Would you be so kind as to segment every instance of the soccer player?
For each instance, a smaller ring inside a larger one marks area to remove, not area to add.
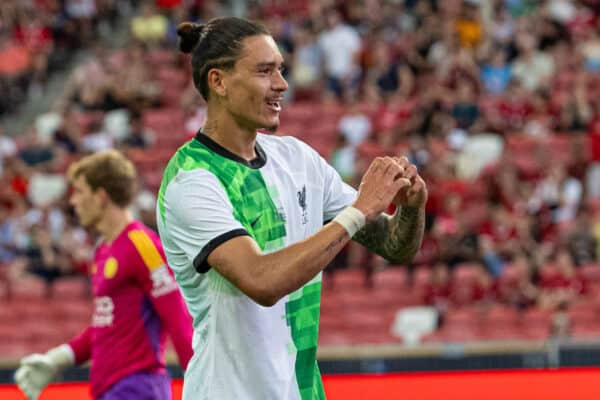
[[[71,203],[82,225],[96,230],[103,237],[96,250],[91,272],[94,297],[94,311],[91,325],[67,344],[60,345],[44,354],[34,354],[23,358],[15,376],[16,382],[30,400],[37,399],[42,389],[65,368],[91,360],[90,378],[92,396],[100,400],[134,399],[160,400],[171,399],[170,380],[165,369],[164,355],[166,334],[170,335],[181,365],[185,369],[192,354],[191,340],[193,331],[191,319],[171,272],[167,266],[162,248],[157,235],[138,221],[134,220],[127,208],[134,197],[136,182],[136,172],[132,163],[119,152],[112,150],[85,157],[71,166],[68,175],[72,188]]]
[[[194,355],[184,375],[184,400],[213,400],[259,399],[264,400],[321,399],[325,397],[316,358],[321,288],[321,272],[351,238],[393,262],[408,262],[417,251],[423,236],[426,185],[406,158],[376,158],[364,175],[358,193],[343,182],[337,173],[309,146],[294,138],[256,133],[262,128],[274,131],[278,126],[283,95],[288,86],[282,75],[283,59],[272,36],[261,25],[242,19],[229,17],[210,20],[206,25],[183,23],[178,28],[181,50],[192,54],[193,82],[208,104],[206,123],[193,139],[182,146],[168,164],[158,196],[157,215],[159,232],[166,254],[194,320]],[[393,216],[382,213],[393,202],[400,207]]]

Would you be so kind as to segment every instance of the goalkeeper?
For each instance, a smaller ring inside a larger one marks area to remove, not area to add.
[[[82,226],[96,230],[103,238],[97,247],[91,273],[94,296],[94,311],[91,325],[67,344],[63,344],[43,354],[34,354],[23,358],[15,376],[16,382],[29,400],[37,399],[42,389],[66,368],[91,360],[90,378],[93,397],[101,400],[135,399],[160,400],[171,399],[170,380],[166,372],[164,355],[166,334],[170,335],[182,367],[186,367],[191,355],[192,322],[171,271],[166,265],[163,250],[157,235],[138,221],[134,220],[127,209],[135,193],[136,173],[133,164],[116,151],[107,151],[86,157],[72,165],[69,171],[69,178],[73,190],[70,200]]]

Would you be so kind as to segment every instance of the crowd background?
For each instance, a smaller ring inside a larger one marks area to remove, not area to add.
[[[176,51],[176,27],[180,21],[201,21],[234,13],[262,21],[269,28],[287,61],[285,76],[289,83],[279,134],[291,134],[308,142],[333,164],[347,182],[356,186],[370,160],[377,155],[407,155],[428,183],[427,226],[423,246],[411,266],[393,266],[350,245],[325,273],[321,340],[324,344],[401,341],[389,332],[398,308],[427,304],[438,312],[438,329],[425,340],[455,340],[592,336],[600,332],[600,81],[600,3],[593,0],[453,0],[250,1],[172,0],[125,1],[109,0],[5,0],[0,3],[0,112],[6,117],[17,113],[22,105],[44,95],[47,81],[80,51],[89,55],[72,69],[47,113],[37,115],[25,131],[10,136],[0,132],[0,313],[5,320],[54,315],[29,301],[57,304],[56,316],[72,328],[54,332],[57,341],[86,322],[87,312],[73,303],[88,305],[91,300],[85,281],[95,237],[78,226],[66,200],[69,190],[63,173],[70,162],[81,155],[109,148],[120,148],[137,164],[140,175],[140,192],[133,211],[149,226],[155,226],[154,203],[163,168],[173,151],[202,126],[206,107],[190,81],[189,59]],[[0,331],[10,341],[21,341],[9,354],[25,354],[47,331],[17,336],[6,323]],[[114,31],[125,26],[125,42],[114,45]]]

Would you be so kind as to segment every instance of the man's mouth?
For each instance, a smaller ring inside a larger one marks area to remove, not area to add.
[[[269,108],[273,111],[276,112],[280,112],[281,110],[281,99],[267,99],[266,103]]]

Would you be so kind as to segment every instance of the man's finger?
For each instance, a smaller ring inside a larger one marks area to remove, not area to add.
[[[391,162],[387,167],[386,171],[385,169],[385,174],[388,175],[392,175],[395,179],[395,177],[400,176],[404,174],[404,169],[395,162]]]
[[[399,156],[401,157],[394,157],[395,161],[401,166],[406,169],[410,164],[410,163],[407,157],[403,156]]]
[[[409,179],[403,177],[398,179],[393,183],[397,191],[404,187],[410,187],[411,183]]]
[[[410,195],[418,193],[423,189],[423,181],[420,179],[415,179],[415,180],[410,189],[409,190]]]
[[[404,170],[404,177],[413,181],[414,179],[417,175],[418,174],[416,166],[412,164],[411,164],[406,168]]]
[[[20,364],[23,366],[28,365],[32,365],[43,364],[44,362],[44,356],[41,354],[32,354],[30,355],[25,357],[21,359]]]

